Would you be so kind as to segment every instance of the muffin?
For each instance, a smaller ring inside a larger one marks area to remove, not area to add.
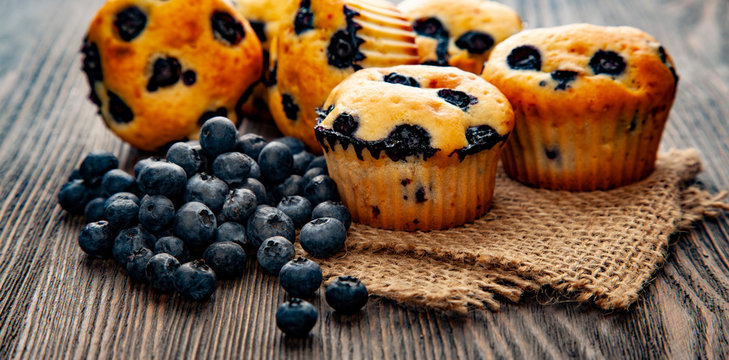
[[[198,137],[200,124],[212,116],[222,115],[237,121],[236,104],[243,101],[244,92],[259,79],[263,67],[261,46],[248,22],[237,13],[228,2],[221,0],[112,0],[105,3],[93,19],[82,47],[83,69],[87,76],[91,89],[90,99],[99,107],[99,111],[108,127],[121,138],[139,149],[153,151],[172,141]]]
[[[352,75],[334,89],[321,110],[319,122],[315,128],[316,138],[323,148],[330,175],[336,182],[342,201],[350,210],[354,219],[361,223],[380,228],[402,230],[428,230],[448,228],[473,221],[487,212],[491,204],[498,158],[513,127],[513,113],[507,98],[493,86],[476,75],[451,67],[419,66],[398,66],[362,70]]]
[[[312,151],[321,152],[315,138],[313,128],[317,120],[316,108],[321,107],[332,89],[347,76],[363,68],[417,63],[417,49],[415,45],[415,36],[408,22],[392,4],[375,0],[302,0],[293,1],[279,25],[279,32],[271,50],[271,65],[269,79],[269,108],[278,127],[284,135],[296,137],[303,141]]]
[[[483,66],[494,46],[522,29],[522,22],[520,16],[508,6],[495,2],[480,0],[462,0],[455,4],[451,1],[439,0],[408,0],[401,3],[398,7],[410,21],[417,36],[416,41],[418,47],[419,63],[443,66],[454,66],[466,71],[481,74]]]
[[[514,133],[504,152],[503,159],[504,168],[509,176],[528,185],[549,189],[579,191],[606,190],[632,183],[647,177],[654,168],[657,150],[675,95],[678,77],[670,56],[656,39],[642,31],[631,27],[607,27],[585,24],[575,24],[564,26],[523,31],[497,45],[484,69],[483,77],[501,90],[507,97],[514,108],[516,123]]]

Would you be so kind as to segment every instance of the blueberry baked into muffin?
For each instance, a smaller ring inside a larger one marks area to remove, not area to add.
[[[424,64],[444,66],[454,66],[477,74],[481,73],[483,66],[494,46],[522,29],[522,22],[520,17],[514,10],[503,4],[482,0],[461,0],[456,3],[445,0],[406,0],[397,7],[411,20],[413,29],[417,35],[416,39],[420,63]]]
[[[415,36],[408,22],[393,5],[383,1],[373,0],[296,0],[291,2],[288,10],[279,25],[279,33],[271,49],[271,60],[269,78],[269,108],[278,127],[284,135],[297,137],[314,151],[321,151],[312,131],[317,119],[316,108],[321,107],[332,89],[347,76],[363,68],[417,63],[417,49],[415,45]]]
[[[448,228],[470,222],[486,213],[491,204],[498,158],[513,128],[513,112],[507,99],[499,90],[476,75],[451,67],[417,66],[397,66],[362,70],[352,75],[335,88],[320,111],[319,123],[315,127],[316,136],[324,151],[330,175],[336,182],[341,198],[356,221],[380,228],[403,230],[427,230]]]
[[[575,191],[606,190],[635,182],[648,176],[654,168],[658,146],[675,96],[678,77],[671,57],[655,38],[638,29],[627,27],[607,27],[585,24],[574,24],[565,26],[524,31],[497,45],[484,69],[483,77],[496,86],[506,95],[514,108],[516,123],[514,132],[504,152],[503,161],[507,174],[518,181],[537,187]]]
[[[249,24],[228,2],[221,0],[110,0],[100,9],[91,23],[82,48],[84,71],[87,75],[91,90],[90,99],[99,107],[99,111],[109,128],[123,139],[139,149],[153,151],[173,141],[188,138],[197,138],[201,122],[216,115],[226,116],[237,122],[236,104],[244,101],[245,91],[259,79],[263,67],[260,43]]]

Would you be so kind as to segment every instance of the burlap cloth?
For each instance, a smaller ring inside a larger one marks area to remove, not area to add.
[[[353,223],[348,237],[346,254],[319,261],[326,278],[349,274],[359,277],[366,285],[370,293],[406,304],[464,312],[471,308],[499,309],[501,297],[516,302],[526,292],[533,292],[545,287],[558,294],[580,302],[592,302],[603,309],[624,309],[637,300],[641,291],[666,259],[670,234],[689,228],[690,224],[720,207],[728,209],[720,200],[725,193],[713,197],[696,186],[684,186],[700,172],[699,153],[695,150],[675,151],[659,156],[656,172],[640,183],[610,191],[575,193],[532,189],[511,180],[500,169],[497,178],[493,207],[486,216],[472,224],[443,231],[411,232],[387,231]]]

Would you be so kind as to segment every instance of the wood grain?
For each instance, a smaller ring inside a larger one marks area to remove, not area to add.
[[[721,358],[729,356],[729,220],[725,214],[699,223],[693,231],[677,237],[667,262],[637,304],[625,312],[609,313],[557,298],[547,288],[517,304],[508,304],[499,312],[475,312],[463,317],[422,309],[404,308],[388,301],[373,299],[361,314],[346,317],[331,312],[320,295],[313,300],[321,315],[311,337],[305,340],[288,340],[276,330],[272,314],[285,295],[275,278],[261,273],[252,262],[242,280],[223,282],[210,303],[192,303],[130,283],[118,266],[109,261],[89,260],[75,244],[83,219],[66,215],[55,203],[59,187],[85,154],[95,148],[115,152],[127,168],[139,154],[113,136],[97,117],[93,106],[86,98],[88,87],[81,73],[78,50],[87,24],[103,0],[51,1],[4,0],[0,18],[0,288],[0,358],[180,358],[185,357],[226,358],[324,358],[465,359],[510,358]],[[647,1],[516,0],[504,2],[518,10],[529,28],[579,22],[640,27],[659,38],[673,55],[681,77],[678,95],[661,148],[700,148],[706,171],[697,179],[709,189],[729,189],[729,5],[725,0],[653,0]],[[275,132],[270,124],[245,123],[245,131]]]

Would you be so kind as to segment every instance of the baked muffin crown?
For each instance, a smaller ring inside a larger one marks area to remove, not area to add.
[[[320,111],[320,118],[315,130],[320,143],[326,148],[337,141],[359,147],[368,149],[375,159],[383,152],[394,160],[403,160],[407,156],[423,154],[424,159],[435,155],[462,158],[469,154],[504,144],[513,127],[513,111],[505,96],[493,86],[477,76],[455,68],[445,68],[430,66],[412,66],[405,65],[388,68],[375,68],[362,70],[352,75],[334,89]]]

